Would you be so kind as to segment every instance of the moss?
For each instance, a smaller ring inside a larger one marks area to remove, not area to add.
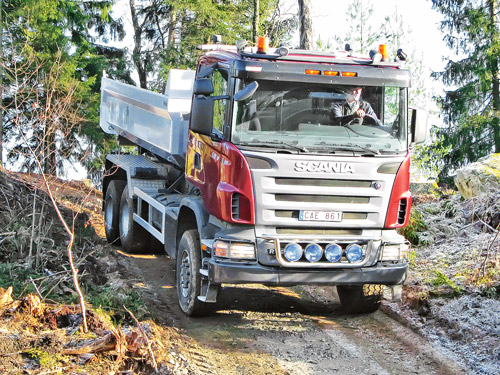
[[[44,369],[54,369],[62,362],[63,358],[60,354],[51,354],[39,348],[33,348],[25,352],[32,358],[38,360],[40,367]]]

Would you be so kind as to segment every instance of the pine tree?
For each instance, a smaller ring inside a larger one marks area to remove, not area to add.
[[[463,0],[459,1],[443,0],[433,0],[433,8],[442,13],[444,18],[441,24],[441,30],[446,33],[445,42],[458,56],[454,59],[449,59],[444,71],[433,74],[436,79],[440,79],[448,87],[452,87],[437,101],[442,110],[445,127],[436,130],[437,142],[431,147],[438,155],[431,161],[443,168],[439,177],[444,178],[466,163],[475,161],[479,158],[492,152],[500,152],[500,124],[499,109],[500,105],[499,86],[499,60],[500,44],[498,18],[499,9],[497,0]],[[440,159],[444,149],[444,155]]]

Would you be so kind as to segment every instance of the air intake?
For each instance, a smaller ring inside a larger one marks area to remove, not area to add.
[[[233,193],[232,198],[232,204],[231,202],[232,208],[232,218],[235,220],[239,220],[240,216],[240,194],[236,193]]]
[[[405,222],[407,207],[407,200],[406,198],[402,198],[399,203],[399,207],[397,221],[398,224],[404,224]]]

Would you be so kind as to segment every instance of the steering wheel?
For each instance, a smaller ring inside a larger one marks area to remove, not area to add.
[[[347,122],[346,126],[347,125],[351,125],[355,124],[364,125],[378,125],[375,119],[372,117],[368,115],[363,116],[365,117],[356,117]]]

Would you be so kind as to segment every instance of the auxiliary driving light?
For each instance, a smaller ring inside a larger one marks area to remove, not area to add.
[[[341,259],[343,251],[341,246],[337,244],[331,243],[333,244],[328,244],[325,249],[325,255],[326,259],[330,262],[337,262]]]
[[[363,251],[361,246],[357,244],[351,244],[347,247],[346,252],[346,257],[350,263],[358,262],[362,258],[363,254]]]
[[[302,247],[298,244],[294,243],[291,243],[285,246],[284,255],[287,260],[291,262],[295,262],[299,260],[302,256],[303,255],[303,251]]]
[[[310,262],[315,262],[319,261],[322,257],[323,255],[323,251],[322,247],[317,244],[313,243],[307,245],[305,251],[305,255],[306,259]]]

